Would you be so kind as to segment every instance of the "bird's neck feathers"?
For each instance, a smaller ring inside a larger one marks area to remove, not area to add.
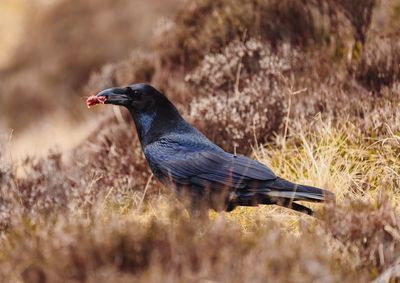
[[[182,126],[187,124],[176,108],[169,102],[160,104],[155,108],[150,109],[147,111],[134,111],[133,109],[129,109],[132,117],[135,123],[137,131],[142,147],[144,147],[160,138],[167,133],[178,131]]]

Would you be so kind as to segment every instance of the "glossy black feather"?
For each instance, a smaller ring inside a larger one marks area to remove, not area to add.
[[[168,178],[172,181],[180,185],[188,185],[207,186],[213,189],[218,189],[229,188],[235,190],[249,188],[257,188],[263,185],[265,182],[275,180],[277,177],[268,167],[256,161],[241,155],[236,156],[225,152],[220,148],[197,145],[190,143],[178,142],[170,140],[161,140],[145,146],[145,155],[151,165],[159,178]]]
[[[230,210],[239,205],[276,204],[310,214],[312,210],[292,201],[300,200],[320,202],[325,200],[327,196],[332,198],[333,194],[324,190],[310,186],[298,185],[278,177],[266,166],[256,161],[244,156],[227,153],[208,139],[194,127],[185,121],[171,102],[163,95],[151,86],[143,84],[137,84],[123,89],[119,88],[107,89],[100,94],[112,97],[114,89],[118,90],[117,96],[118,105],[126,106],[133,117],[144,153],[152,172],[161,182],[175,190],[180,195],[183,191],[192,198],[192,204],[205,202],[211,208]],[[121,97],[121,90],[126,95]]]

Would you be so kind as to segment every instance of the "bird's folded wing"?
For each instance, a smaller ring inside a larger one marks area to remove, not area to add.
[[[265,182],[276,179],[276,175],[266,166],[256,161],[241,155],[234,155],[221,151],[212,151],[204,150],[202,151],[186,152],[176,153],[172,156],[159,162],[158,165],[159,169],[174,182],[180,185],[192,185],[205,187],[209,186],[213,188],[220,188],[229,187],[237,189],[246,188],[257,188]]]

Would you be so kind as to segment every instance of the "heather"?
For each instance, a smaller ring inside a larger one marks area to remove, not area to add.
[[[273,1],[224,1],[195,0],[182,3],[170,18],[164,18],[156,25],[144,48],[137,45],[138,39],[119,38],[119,47],[104,45],[94,53],[94,62],[81,50],[79,60],[57,59],[57,68],[51,78],[46,71],[30,70],[34,64],[15,63],[15,67],[7,70],[1,92],[14,93],[21,76],[40,76],[52,84],[33,79],[25,95],[34,101],[25,108],[36,113],[30,117],[30,124],[47,123],[56,114],[79,125],[79,136],[70,127],[59,147],[49,147],[45,154],[31,154],[14,159],[15,142],[33,146],[34,139],[2,125],[0,161],[0,278],[6,282],[323,282],[394,282],[398,279],[400,236],[398,200],[400,136],[400,62],[398,1]],[[336,193],[336,202],[310,205],[317,212],[314,218],[273,206],[237,208],[231,213],[210,212],[207,219],[193,219],[170,191],[154,180],[145,161],[131,119],[123,109],[99,107],[93,110],[82,109],[83,98],[107,87],[147,81],[163,91],[178,107],[186,119],[198,127],[206,136],[225,149],[247,155],[271,167],[278,175],[296,182],[324,188]],[[50,37],[47,50],[57,49],[61,56],[71,56],[68,46],[51,45],[58,42]],[[55,63],[20,51],[20,60],[44,60],[41,69]],[[39,21],[54,22],[60,10],[55,6]],[[128,22],[114,23],[117,12],[111,9],[112,23],[106,29],[118,30]],[[54,88],[62,80],[60,99],[54,99]],[[5,114],[12,123],[21,124],[21,117]],[[0,106],[11,112],[14,95],[7,95],[11,103]],[[91,30],[76,31],[80,39],[86,39]],[[68,100],[63,110],[52,105]],[[122,18],[131,11],[128,4]],[[84,7],[92,7],[93,3],[87,0]],[[74,104],[82,110],[69,110]],[[101,8],[112,2],[102,1]],[[78,142],[69,141],[76,134]],[[46,107],[35,107],[40,102]]]

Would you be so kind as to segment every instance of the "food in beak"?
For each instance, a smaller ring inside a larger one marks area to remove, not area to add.
[[[86,100],[86,104],[88,108],[90,108],[95,105],[100,104],[105,104],[106,100],[107,100],[106,97],[102,96],[91,96]]]

